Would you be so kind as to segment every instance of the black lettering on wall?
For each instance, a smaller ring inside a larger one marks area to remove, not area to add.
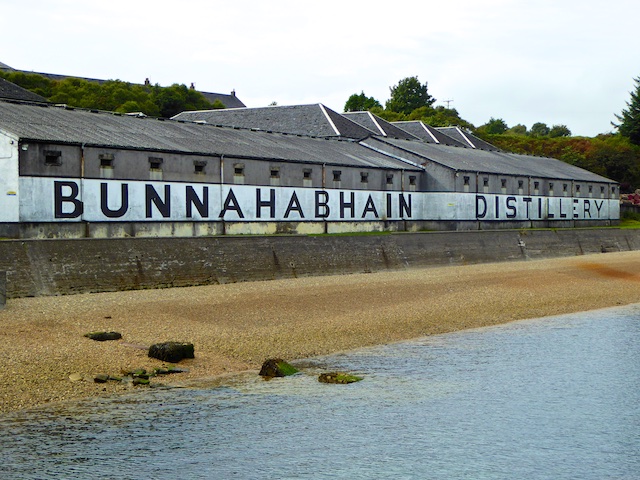
[[[128,209],[129,204],[128,189],[128,184],[125,183],[121,184],[121,195],[120,208],[116,210],[113,210],[108,207],[108,185],[105,181],[100,184],[101,194],[101,210],[104,215],[109,218],[119,218],[125,215]]]
[[[276,202],[276,189],[270,189],[269,200],[262,200],[261,195],[261,189],[257,187],[256,192],[256,217],[261,219],[261,212],[262,208],[269,207],[269,218],[275,218]]]
[[[375,218],[379,218],[377,210],[375,206],[375,204],[371,195],[369,195],[362,213],[361,219],[362,218],[364,219],[367,213],[373,213],[373,214]]]
[[[203,187],[203,197],[201,200],[198,196],[194,188],[190,184],[186,188],[186,214],[187,218],[193,218],[193,206],[195,206],[199,214],[203,218],[209,218],[209,196],[208,192],[209,188],[206,186]]]
[[[78,200],[79,188],[78,184],[76,182],[68,181],[54,181],[54,212],[55,218],[76,218],[82,215],[84,206],[82,201]],[[63,210],[63,204],[70,203],[73,205],[73,211],[65,213]],[[64,195],[62,191],[63,187],[67,187],[71,189],[71,193],[68,195]]]
[[[476,195],[476,218],[479,219],[485,218],[487,211],[487,204],[486,199],[485,197],[480,195]]]
[[[591,218],[591,202],[588,200],[584,200],[584,206],[583,204],[584,214],[584,218]]]
[[[387,218],[391,218],[392,216],[392,198],[391,194],[386,194],[386,214]]]
[[[495,209],[495,218],[497,221],[500,217],[499,201],[499,197],[497,196],[495,196],[495,205],[494,203]]]
[[[329,198],[329,194],[325,191],[319,190],[315,192],[315,218],[328,218],[330,214],[330,208],[328,204]]]
[[[600,203],[599,204],[597,200],[594,200],[595,205],[598,213],[598,218],[601,218],[600,212],[601,214],[601,208],[602,208],[604,204],[604,200],[600,201]]]
[[[290,213],[294,211],[297,212],[302,219],[305,218],[303,211],[298,198],[296,192],[294,191],[290,199],[289,203],[285,212],[284,218],[289,218]]]
[[[232,189],[230,189],[224,202],[223,207],[219,215],[219,218],[223,218],[225,214],[229,211],[235,211],[240,218],[244,218],[244,215],[239,204],[235,195]]]
[[[404,194],[399,194],[399,217],[403,219],[406,213],[406,217],[411,218],[412,216],[412,195],[408,194],[406,200]]]
[[[340,198],[340,219],[345,218],[345,210],[350,210],[350,218],[354,218],[355,216],[354,206],[355,202],[355,193],[350,191],[350,202],[345,201],[345,192],[341,191],[339,196]]]
[[[573,199],[573,217],[574,219],[578,219],[579,217],[577,210],[579,202],[579,199]]]
[[[152,184],[145,184],[145,198],[146,210],[145,214],[146,218],[152,218],[152,204],[155,206],[164,218],[170,217],[170,192],[171,188],[170,185],[164,185],[164,200],[162,200]]]
[[[532,198],[530,197],[523,197],[523,201],[525,204],[526,214],[526,218],[529,219],[530,219],[530,203],[532,202]]]
[[[515,204],[517,200],[515,197],[511,196],[506,198],[506,202],[507,218],[511,219],[516,218],[517,214],[517,209]]]

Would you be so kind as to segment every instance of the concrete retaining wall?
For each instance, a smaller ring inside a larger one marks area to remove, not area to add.
[[[34,296],[239,282],[317,275],[345,274],[441,265],[455,265],[579,255],[602,252],[640,250],[640,230],[605,229],[528,230],[409,233],[378,235],[330,236],[236,236],[181,238],[63,239],[45,240],[0,240],[0,271],[7,271],[6,298]]]

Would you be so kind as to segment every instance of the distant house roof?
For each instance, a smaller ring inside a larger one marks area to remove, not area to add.
[[[351,120],[380,135],[396,138],[411,139],[415,139],[419,138],[409,132],[367,111],[363,111],[359,112],[346,112],[341,114]]]
[[[24,101],[41,103],[45,103],[46,99],[19,86],[0,77],[0,99],[20,100]]]
[[[355,139],[362,139],[375,133],[321,104],[307,104],[309,105],[275,106],[257,108],[227,109],[183,112],[173,117],[173,119],[198,122],[204,122],[216,125],[257,129],[268,131],[302,135],[325,137],[341,137]]]
[[[206,92],[200,92],[209,102],[213,103],[218,100],[227,108],[233,108],[246,107],[237,97],[234,90],[231,94],[227,94]],[[1,62],[0,63],[0,69],[2,70],[20,72],[27,74],[34,74],[43,76],[52,80],[63,80],[67,78],[76,78],[87,81],[101,84],[107,82],[108,80],[74,76],[38,72],[34,72],[15,69]],[[147,78],[145,83],[149,82]]]
[[[453,170],[459,171],[527,177],[550,178],[591,182],[597,182],[616,183],[609,179],[556,159],[545,157],[539,157],[476,149],[455,147],[423,142],[379,137],[372,137],[360,143],[383,153],[388,146],[396,148],[407,155],[407,159],[411,160],[413,155],[419,157],[423,161],[413,158],[414,163],[421,164],[428,160]],[[393,154],[392,149],[387,152]]]
[[[470,147],[467,143],[462,143],[419,120],[417,121],[403,121],[393,122],[393,124],[399,127],[425,142],[462,147]]]
[[[500,151],[500,149],[486,142],[470,133],[471,132],[464,131],[458,127],[437,127],[437,130],[468,146],[475,149],[494,151]]]
[[[199,124],[195,123],[93,111],[48,105],[36,105],[5,101],[0,101],[0,130],[13,134],[25,142],[42,142],[191,154],[210,155],[222,155],[233,158],[246,158],[360,167],[401,169],[421,171],[421,168],[379,152],[363,147],[353,140],[318,138]]]

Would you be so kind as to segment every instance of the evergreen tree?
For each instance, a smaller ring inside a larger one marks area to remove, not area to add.
[[[632,144],[640,145],[640,77],[634,79],[636,86],[634,91],[630,93],[631,99],[626,103],[628,108],[623,110],[621,115],[615,115],[620,124],[611,123],[618,128],[618,130],[621,135],[628,138]]]

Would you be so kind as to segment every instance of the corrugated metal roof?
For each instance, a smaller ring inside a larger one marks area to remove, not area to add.
[[[609,179],[553,158],[522,155],[500,152],[447,146],[416,141],[373,137],[366,140],[366,144],[372,145],[379,151],[384,151],[384,143],[401,149],[405,152],[442,165],[453,170],[517,176],[547,178],[594,182],[614,182]],[[417,163],[421,162],[414,159]]]
[[[42,102],[46,102],[46,99],[19,86],[1,77],[0,78],[0,99],[7,99],[18,100],[42,103]]]
[[[435,128],[428,125],[421,121],[401,121],[397,122],[393,122],[393,124],[428,143],[437,143],[447,145],[462,147],[470,147],[466,142],[464,144],[441,132]]]
[[[394,138],[410,139],[414,140],[419,138],[410,133],[375,115],[367,111],[362,112],[346,112],[342,114],[345,117],[380,135],[386,136]]]
[[[351,140],[330,139],[272,133],[257,131],[151,118],[141,118],[125,115],[52,106],[42,106],[0,101],[0,129],[11,133],[23,140],[83,145],[209,155],[301,162],[323,163],[348,166],[400,169],[417,169],[401,161],[363,147]]]
[[[437,130],[451,137],[472,148],[476,149],[494,151],[500,151],[500,149],[477,137],[469,132],[464,131],[458,127],[437,127]]]
[[[309,105],[278,106],[255,108],[208,110],[204,111],[183,112],[173,117],[175,119],[189,121],[204,121],[210,124],[246,128],[253,128],[268,131],[310,136],[329,137],[341,136],[346,138],[361,139],[374,133],[321,104],[311,104]]]

